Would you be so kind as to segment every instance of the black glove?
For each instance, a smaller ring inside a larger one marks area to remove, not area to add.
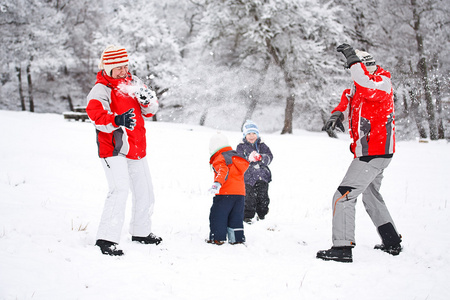
[[[322,131],[326,131],[333,130],[336,128],[336,125],[340,131],[345,132],[345,129],[342,123],[342,122],[344,119],[344,115],[341,111],[337,111],[333,113],[329,119],[325,124],[322,129]]]
[[[136,123],[135,118],[134,120],[135,114],[133,113],[134,109],[134,107],[126,112],[120,115],[117,115],[114,120],[117,126],[125,126],[127,129],[132,130],[133,130]]]
[[[337,51],[342,53],[345,57],[347,60],[345,67],[348,68],[349,68],[355,63],[361,62],[360,58],[356,55],[355,51],[350,45],[343,43],[345,44],[342,44],[337,47]]]

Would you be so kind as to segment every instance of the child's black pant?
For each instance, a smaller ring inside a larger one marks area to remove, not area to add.
[[[256,212],[260,219],[264,219],[265,215],[267,214],[269,210],[268,205],[269,207],[270,200],[268,194],[268,189],[269,183],[261,180],[256,182],[254,186],[246,184],[246,189],[245,206],[244,217],[249,219],[253,218]]]
[[[243,229],[244,206],[245,196],[241,195],[216,195],[213,199],[213,204],[210,210],[210,214],[209,218],[210,222],[210,240],[225,241],[228,233],[228,241],[231,243],[238,243],[245,242],[244,230]]]

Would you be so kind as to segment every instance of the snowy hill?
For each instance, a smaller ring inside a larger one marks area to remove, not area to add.
[[[321,261],[315,258],[316,251],[331,247],[331,199],[352,158],[348,149],[349,139],[344,133],[337,139],[330,139],[325,134],[295,130],[295,135],[261,134],[275,156],[271,168],[274,177],[269,190],[271,200],[270,211],[266,220],[245,226],[246,245],[208,245],[204,241],[209,231],[208,216],[213,197],[206,192],[214,178],[209,167],[208,142],[215,130],[203,127],[147,121],[148,157],[156,195],[153,231],[165,240],[158,246],[132,243],[125,224],[120,245],[126,255],[119,258],[102,255],[94,245],[97,228],[106,194],[106,180],[98,157],[93,124],[64,121],[61,115],[0,111],[0,118],[3,128],[0,134],[0,299],[287,299],[416,299],[439,300],[450,299],[447,277],[450,273],[450,171],[450,145],[445,141],[422,143],[411,141],[397,143],[397,152],[385,175],[381,191],[403,238],[404,252],[396,257],[372,249],[380,240],[361,202],[357,203],[356,246],[353,252],[354,264]],[[225,131],[234,148],[242,136],[240,132]]]

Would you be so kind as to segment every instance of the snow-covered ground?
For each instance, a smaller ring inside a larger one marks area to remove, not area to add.
[[[94,245],[96,232],[106,194],[106,180],[98,157],[93,124],[65,121],[61,115],[0,111],[0,257],[0,299],[300,299],[409,299],[450,300],[448,280],[450,272],[450,145],[446,140],[423,143],[416,141],[398,142],[396,155],[386,172],[381,190],[403,239],[404,251],[397,258],[373,249],[379,238],[361,202],[357,203],[356,246],[353,252],[354,263],[348,264],[322,261],[315,258],[316,251],[331,247],[331,198],[353,157],[348,150],[349,138],[343,133],[336,139],[328,138],[325,133],[314,133],[298,130],[291,135],[261,133],[275,156],[272,165],[273,179],[269,192],[271,199],[270,211],[266,220],[245,226],[246,245],[212,245],[204,243],[209,231],[208,218],[212,197],[207,191],[212,182],[213,175],[209,165],[208,142],[215,129],[196,126],[147,121],[148,155],[156,196],[153,231],[165,239],[159,246],[138,244],[131,241],[125,224],[120,245],[126,255],[119,258],[102,255]],[[241,138],[241,133],[225,131],[234,148]]]

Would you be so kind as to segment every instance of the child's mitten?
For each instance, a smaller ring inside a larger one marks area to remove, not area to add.
[[[248,158],[249,161],[252,162],[260,161],[261,159],[261,155],[255,151],[254,151],[252,152],[251,152]]]
[[[221,184],[217,182],[214,182],[214,183],[210,189],[208,190],[211,194],[215,194],[219,193],[220,187],[221,189]]]

